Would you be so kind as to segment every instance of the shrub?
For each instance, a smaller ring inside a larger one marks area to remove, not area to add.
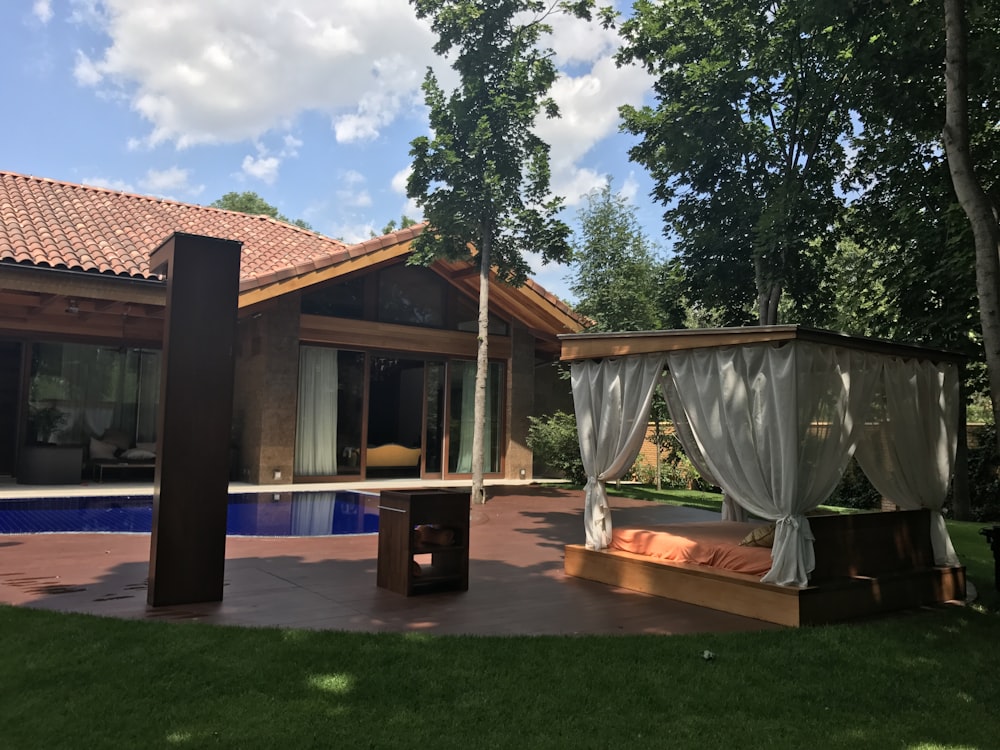
[[[996,451],[996,427],[990,423],[977,430],[974,440],[970,434],[968,453],[970,503],[973,520],[980,522],[993,522],[1000,521],[1000,463]]]
[[[829,505],[866,510],[870,510],[880,507],[882,497],[872,485],[853,457],[851,458],[840,482],[830,497],[824,502]]]
[[[660,437],[661,452],[660,457],[660,472],[661,486],[670,489],[710,490],[711,486],[702,478],[675,438],[669,433],[663,433]],[[648,463],[640,454],[626,476],[627,478],[645,485],[656,486],[656,465]]]
[[[579,441],[575,416],[561,411],[557,411],[552,414],[541,417],[529,417],[530,424],[527,437],[527,443],[534,455],[535,460],[558,472],[570,481],[583,485],[586,480],[579,449]]]

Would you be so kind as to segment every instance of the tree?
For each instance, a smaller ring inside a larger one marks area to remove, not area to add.
[[[859,73],[851,50],[855,39],[862,39],[865,10],[852,4],[798,0],[664,0],[637,0],[633,17],[622,25],[623,46],[618,57],[619,64],[638,62],[653,76],[657,107],[623,107],[624,129],[642,138],[629,154],[647,168],[655,182],[654,195],[665,208],[665,218],[693,289],[705,307],[725,310],[727,324],[744,324],[754,307],[759,324],[777,324],[782,294],[789,293],[794,309],[809,305],[822,273],[824,253],[835,240],[833,230],[844,203],[836,188],[846,164],[845,137],[851,132],[850,95]]]
[[[612,193],[609,183],[601,189],[590,193],[584,208],[579,211],[580,240],[570,257],[574,270],[570,287],[577,299],[576,311],[594,321],[593,331],[632,331],[655,330],[665,326],[659,288],[661,277],[660,265],[639,225],[634,208],[625,198]]]
[[[972,155],[969,116],[969,39],[964,0],[944,0],[946,39],[946,112],[943,136],[951,176],[958,199],[967,216],[974,236],[976,281],[983,341],[995,424],[1000,424],[1000,255],[1000,228],[996,217],[1000,206],[985,192]]]
[[[393,232],[413,226],[419,223],[418,221],[409,217],[404,214],[401,217],[397,225],[396,219],[392,219],[381,229],[381,235],[389,234]],[[375,237],[380,235],[376,235],[374,231],[372,231],[370,236]]]
[[[472,471],[472,501],[483,502],[484,436],[488,358],[489,286],[492,271],[500,283],[523,284],[530,270],[523,253],[537,251],[545,261],[564,261],[569,255],[569,227],[557,217],[562,200],[550,196],[549,147],[531,130],[537,115],[558,116],[557,106],[547,95],[556,77],[551,51],[539,45],[550,29],[545,20],[551,9],[538,0],[499,0],[487,3],[474,0],[410,0],[420,19],[428,18],[438,39],[433,50],[442,57],[453,54],[452,66],[460,77],[460,86],[449,94],[442,90],[432,70],[428,70],[422,87],[429,112],[431,136],[419,136],[410,143],[414,166],[407,183],[407,193],[421,208],[430,228],[416,238],[411,262],[430,264],[435,258],[470,259],[478,265],[480,282]],[[590,3],[583,2],[566,9],[586,17]]]
[[[231,192],[227,193],[217,200],[210,204],[211,207],[235,211],[252,215],[265,215],[277,220],[290,224],[309,231],[313,231],[311,226],[300,218],[293,221],[280,213],[276,207],[268,203],[255,192],[247,191],[241,193]]]

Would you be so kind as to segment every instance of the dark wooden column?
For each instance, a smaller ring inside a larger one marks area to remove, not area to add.
[[[149,264],[153,272],[168,275],[158,421],[158,436],[147,603],[153,606],[221,601],[223,591],[236,329],[241,242],[176,233],[152,253]]]

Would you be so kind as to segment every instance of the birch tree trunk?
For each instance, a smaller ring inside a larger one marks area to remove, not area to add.
[[[471,498],[473,503],[484,504],[486,500],[484,485],[485,433],[487,398],[488,358],[489,299],[490,262],[492,237],[490,231],[485,228],[481,231],[480,248],[480,279],[478,325],[477,365],[475,386]]]
[[[968,33],[964,0],[944,0],[946,39],[946,120],[943,136],[949,168],[957,198],[968,218],[974,235],[976,255],[976,279],[983,339],[993,414],[996,425],[1000,423],[1000,254],[1000,233],[995,209],[976,176],[970,150],[968,103]]]

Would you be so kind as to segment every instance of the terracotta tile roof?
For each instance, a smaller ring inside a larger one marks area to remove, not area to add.
[[[351,245],[263,216],[258,216],[94,187],[0,171],[0,262],[65,269],[134,278],[153,278],[148,265],[149,254],[175,231],[241,241],[243,245],[240,274],[241,292],[289,279],[411,240],[426,228],[423,223]],[[567,305],[530,279],[525,288],[542,298],[534,304],[550,305],[579,322],[579,329],[586,324]]]
[[[293,275],[301,270],[325,266],[350,256],[345,243],[266,217],[201,206],[0,171],[0,261],[149,279],[148,255],[175,231],[242,241],[241,286],[253,285],[253,279],[274,280],[281,273]]]

